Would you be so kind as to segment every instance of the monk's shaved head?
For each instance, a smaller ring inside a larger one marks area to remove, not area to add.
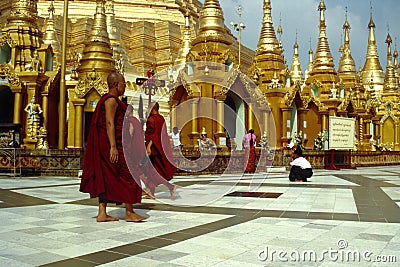
[[[109,88],[113,87],[116,84],[124,78],[123,75],[117,72],[112,72],[108,75],[107,79],[107,83]]]

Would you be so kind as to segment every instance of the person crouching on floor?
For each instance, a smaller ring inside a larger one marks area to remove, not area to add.
[[[293,151],[291,156],[292,160],[290,163],[291,167],[291,169],[289,175],[289,180],[293,182],[293,181],[300,182],[307,182],[307,178],[310,178],[313,174],[312,168],[310,163],[303,156],[302,150],[298,145],[294,151]]]

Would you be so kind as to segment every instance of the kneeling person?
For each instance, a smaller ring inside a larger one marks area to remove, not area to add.
[[[303,155],[302,151],[300,147],[297,147],[293,152],[291,156],[293,160],[290,162],[291,168],[289,175],[289,180],[292,181],[296,181],[307,182],[307,178],[309,178],[313,175],[313,171],[312,170],[311,165],[303,156]]]

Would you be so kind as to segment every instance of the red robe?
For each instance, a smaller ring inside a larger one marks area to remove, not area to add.
[[[118,97],[106,93],[99,101],[97,105],[92,119],[88,136],[82,176],[80,187],[80,192],[89,193],[91,198],[99,197],[110,202],[121,202],[131,204],[141,202],[141,189],[132,177],[125,161],[122,144],[122,131],[126,106]],[[110,144],[107,133],[106,126],[106,116],[104,103],[109,97],[114,97],[118,103],[114,121],[115,127],[115,135],[118,154],[118,163],[110,163]]]
[[[124,123],[123,136],[123,149],[127,164],[130,171],[137,184],[141,185],[140,184],[140,180],[139,176],[143,174],[142,167],[139,163],[147,156],[144,137],[144,133],[141,122],[136,118],[131,116],[126,118]],[[130,125],[134,126],[133,127],[134,131],[132,137],[129,131]]]
[[[163,116],[159,114],[151,114],[148,118],[146,125],[146,130],[145,134],[146,146],[151,139],[152,141],[150,160],[156,172],[152,174],[148,174],[148,185],[151,189],[160,184],[163,184],[172,179],[174,174],[177,169],[174,162],[171,144],[167,131],[166,124]]]

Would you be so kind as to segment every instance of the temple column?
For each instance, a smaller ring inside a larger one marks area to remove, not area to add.
[[[22,89],[19,87],[17,88],[11,88],[12,92],[14,92],[14,104],[13,123],[16,124],[21,124],[21,111],[23,110],[22,105],[22,98],[21,93]]]
[[[48,93],[44,93],[46,94],[42,94],[42,102],[43,118],[43,126],[47,131],[47,126],[48,110]]]
[[[198,108],[199,98],[194,98],[190,100],[191,102],[192,107],[191,112],[192,114],[191,129],[192,127],[191,132],[189,135],[190,140],[191,138],[192,144],[191,146],[196,149],[198,148],[198,144],[197,141],[200,137],[200,135],[198,131]]]
[[[220,140],[221,137],[226,137],[226,134],[224,130],[224,101],[226,98],[226,96],[220,96],[216,98],[217,106],[217,130],[215,134],[214,134],[216,141],[218,147],[222,147],[223,149],[227,148],[226,143],[221,143]]]
[[[75,118],[74,145],[75,148],[82,148],[83,146],[83,106],[87,100],[83,99],[75,99],[72,101],[75,107]]]
[[[252,109],[253,105],[252,103],[248,103],[247,108],[248,106],[247,119],[247,124],[248,128],[247,128],[248,130],[253,129],[253,114]]]
[[[329,126],[328,125],[329,121],[328,123],[328,114],[322,114],[322,131],[324,130],[328,130]]]

